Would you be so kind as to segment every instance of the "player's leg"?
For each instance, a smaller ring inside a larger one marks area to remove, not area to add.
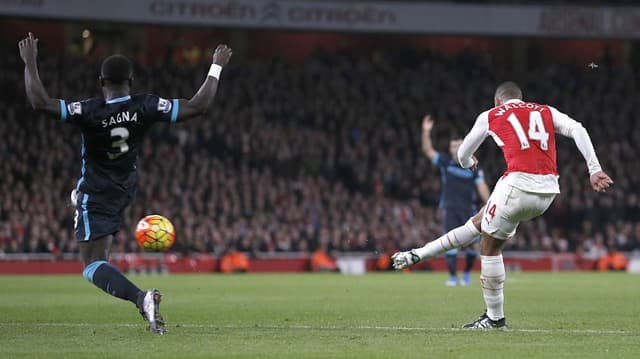
[[[480,280],[483,293],[483,297],[486,305],[486,311],[476,320],[465,325],[463,328],[478,329],[506,328],[506,322],[503,306],[504,302],[504,296],[503,292],[505,279],[505,269],[502,254],[502,249],[506,240],[495,238],[483,231],[482,236],[480,253],[481,255],[481,275]]]
[[[445,284],[447,286],[457,286],[459,283],[457,272],[457,264],[458,248],[453,248],[455,249],[448,250],[445,255],[445,258],[449,274],[449,278]],[[450,231],[466,221],[469,216],[461,218],[460,212],[453,209],[444,209],[443,214],[443,219],[444,231],[445,233]]]
[[[486,329],[506,327],[506,322],[504,314],[504,285],[506,274],[502,253],[502,249],[506,240],[514,232],[519,222],[510,221],[502,215],[504,211],[495,209],[499,206],[490,200],[487,206],[482,224],[483,230],[480,246],[481,264],[481,270],[480,281],[483,294],[483,298],[486,305],[486,312],[476,320],[465,325],[464,328],[477,329]],[[494,196],[493,200],[497,201],[499,196]],[[492,234],[487,233],[488,230]]]
[[[483,232],[480,251],[481,257],[481,274],[480,279],[484,300],[486,305],[488,318],[495,321],[504,320],[504,294],[503,292],[506,275],[502,252],[506,239],[501,239],[495,238]]]
[[[472,243],[469,247],[465,248],[465,265],[462,276],[462,285],[467,286],[471,285],[471,272],[478,256],[478,251],[476,248],[477,243]]]
[[[477,320],[464,326],[466,328],[498,328],[507,327],[504,313],[504,286],[506,275],[502,252],[506,240],[514,235],[520,222],[534,218],[544,213],[553,201],[555,194],[537,194],[522,191],[509,185],[498,183],[486,206],[482,222],[481,261],[481,284],[487,311]]]
[[[442,236],[420,248],[413,249],[409,251],[395,253],[392,257],[394,269],[401,269],[410,266],[423,260],[433,258],[441,255],[449,250],[466,246],[473,242],[480,232],[483,210],[481,209],[478,213],[471,218],[463,225],[453,229]]]
[[[79,249],[84,264],[83,277],[96,286],[111,295],[131,302],[136,305],[144,319],[149,321],[152,332],[159,334],[164,334],[165,330],[165,325],[162,317],[159,312],[159,304],[161,300],[161,294],[155,289],[151,289],[147,291],[143,291],[130,281],[119,269],[108,262],[110,250],[113,239],[113,235],[108,235],[96,239],[79,243]]]
[[[481,224],[482,230],[482,237],[480,246],[481,264],[481,271],[480,280],[484,299],[486,306],[486,312],[476,320],[464,326],[466,328],[497,328],[506,326],[503,309],[504,297],[503,291],[505,278],[505,269],[502,254],[502,248],[506,239],[513,235],[519,223],[519,216],[523,209],[521,198],[514,195],[514,188],[500,181],[496,185],[483,211]]]
[[[465,253],[465,266],[462,275],[462,279],[461,284],[464,286],[469,286],[471,283],[471,271],[476,261],[478,254],[478,245],[481,238],[477,237],[469,246],[463,248]],[[471,215],[471,213],[467,215]]]
[[[99,238],[79,243],[79,249],[82,260],[84,264],[83,277],[90,282],[107,293],[118,298],[130,301],[137,306],[141,308],[142,299],[145,293],[127,279],[119,269],[108,262],[111,245],[113,241],[113,235],[109,235]]]
[[[143,292],[126,278],[119,269],[108,262],[113,240],[113,234],[119,230],[121,225],[120,209],[128,203],[128,197],[115,192],[111,198],[103,198],[97,195],[92,195],[74,190],[72,194],[72,201],[76,207],[75,222],[75,234],[78,241],[79,249],[84,268],[83,277],[90,282],[110,295],[132,302],[138,306]]]
[[[457,272],[457,259],[458,249],[451,249],[445,253],[445,258],[449,274],[449,278],[445,284],[447,286],[457,286],[459,282]]]
[[[131,200],[132,196],[118,194],[106,199],[92,196],[78,191],[76,195],[76,211],[75,230],[84,267],[83,277],[96,286],[111,295],[134,303],[144,318],[149,322],[152,332],[159,334],[165,334],[164,321],[159,313],[160,293],[155,289],[143,291],[133,284],[119,269],[108,262],[114,234],[120,229],[122,212]]]

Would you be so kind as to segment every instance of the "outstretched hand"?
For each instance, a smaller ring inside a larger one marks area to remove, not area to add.
[[[37,53],[38,49],[37,48],[39,39],[35,38],[33,34],[29,31],[28,37],[22,40],[18,43],[20,55],[25,64],[30,63],[35,61],[37,57]]]
[[[425,132],[429,132],[432,130],[434,123],[434,122],[431,115],[429,114],[428,114],[423,118],[422,127],[423,131]]]
[[[227,46],[228,45],[221,44],[219,45],[218,45],[214,52],[213,57],[213,64],[216,64],[223,67],[228,63],[230,58],[232,55],[232,49]]]
[[[613,184],[613,180],[603,171],[599,171],[591,175],[590,179],[591,185],[594,191],[599,192],[605,192],[607,188],[608,188]]]

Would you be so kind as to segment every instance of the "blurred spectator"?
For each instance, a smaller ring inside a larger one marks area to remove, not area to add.
[[[376,270],[384,271],[389,270],[393,270],[393,269],[390,257],[393,254],[382,253],[376,258],[375,267]]]
[[[624,254],[613,248],[608,254],[599,258],[596,263],[596,266],[599,271],[623,271],[627,270],[628,260]]]
[[[234,249],[223,255],[220,260],[220,271],[224,273],[236,273],[241,272],[243,273],[249,271],[249,259],[245,254]]]
[[[327,252],[321,249],[318,249],[312,253],[311,258],[311,271],[316,272],[334,272],[338,270],[337,264],[333,258],[331,258]]]

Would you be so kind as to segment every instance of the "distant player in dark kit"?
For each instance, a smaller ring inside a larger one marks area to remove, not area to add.
[[[439,168],[441,176],[441,195],[439,207],[442,209],[444,233],[464,224],[477,211],[476,202],[476,192],[479,194],[483,204],[488,200],[490,192],[481,169],[465,169],[460,166],[457,159],[457,151],[463,139],[450,139],[449,148],[450,154],[440,153],[434,149],[431,138],[431,133],[434,122],[429,114],[423,118],[422,131],[422,148],[425,155]],[[449,286],[455,286],[460,283],[457,273],[457,259],[458,249],[453,249],[446,252],[446,261],[450,275],[449,279],[445,284]],[[461,283],[466,286],[470,285],[470,272],[477,257],[477,251],[472,245],[464,249],[466,256],[466,261]]]
[[[180,99],[166,99],[150,94],[130,95],[134,67],[123,55],[113,55],[103,61],[100,78],[104,98],[72,102],[50,98],[40,79],[36,63],[38,39],[30,32],[28,37],[19,42],[20,55],[25,64],[25,80],[26,94],[33,108],[56,116],[63,122],[78,126],[82,135],[82,163],[81,176],[71,196],[75,209],[75,232],[84,266],[83,277],[109,294],[133,302],[150,326],[152,332],[161,335],[165,333],[165,322],[159,312],[160,292],[154,288],[143,292],[125,277],[120,270],[108,262],[110,251],[114,236],[120,229],[122,213],[134,198],[137,184],[136,163],[138,148],[144,135],[153,123],[185,121],[205,113],[210,106],[217,90],[221,69],[228,63],[233,51],[225,45],[219,45],[213,55],[212,64],[207,77],[198,91],[190,100]]]

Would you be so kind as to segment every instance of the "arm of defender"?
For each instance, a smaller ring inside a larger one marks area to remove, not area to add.
[[[25,80],[25,88],[28,99],[34,109],[59,116],[62,114],[62,101],[50,97],[40,79],[37,64],[37,47],[39,39],[35,38],[33,34],[29,32],[28,37],[22,40],[18,43],[21,58],[25,64],[24,76]]]
[[[431,115],[426,115],[423,120],[422,127],[422,149],[424,154],[433,162],[435,161],[438,155],[437,151],[434,149],[431,138],[431,131],[433,127],[434,122]]]
[[[596,192],[601,192],[607,189],[613,182],[609,176],[604,171],[603,172],[588,132],[581,124],[565,114],[550,106],[555,131],[560,134],[573,139],[576,145],[586,162],[590,176],[591,185]]]
[[[477,161],[473,156],[473,155],[488,135],[488,113],[484,112],[478,116],[474,125],[469,133],[465,137],[458,151],[458,160],[462,168],[470,168],[477,165]]]
[[[200,115],[207,111],[210,106],[217,91],[220,73],[222,69],[228,62],[232,54],[232,49],[224,45],[218,45],[213,55],[213,63],[206,79],[194,96],[188,100],[182,99],[178,100],[179,106],[177,117],[182,121],[184,121]]]

